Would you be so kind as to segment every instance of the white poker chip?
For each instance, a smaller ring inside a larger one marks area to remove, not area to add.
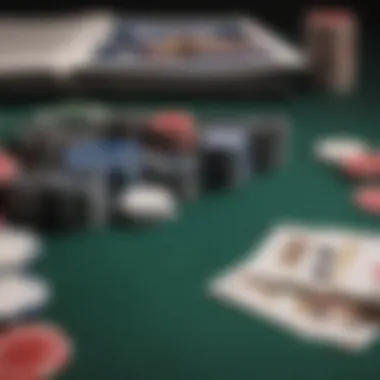
[[[37,236],[30,232],[8,227],[3,227],[0,231],[0,272],[11,270],[17,270],[23,268],[35,260],[40,253],[41,243]]]
[[[322,139],[318,141],[315,147],[315,154],[318,159],[327,163],[338,163],[345,159],[358,155],[364,154],[368,152],[369,148],[367,144],[360,140],[348,138],[341,138],[338,137],[334,138],[330,138]]]
[[[120,198],[120,210],[123,215],[137,219],[144,220],[171,219],[176,215],[177,209],[177,205],[173,195],[172,195],[170,191],[160,186],[135,186],[137,187],[127,188]]]
[[[18,275],[9,275],[4,277],[0,281],[0,320],[7,320],[20,317],[24,314],[35,311],[47,304],[50,297],[50,291],[47,283],[35,277]]]

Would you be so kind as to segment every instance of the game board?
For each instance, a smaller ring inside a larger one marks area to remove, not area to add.
[[[179,16],[140,18],[125,17],[116,21],[112,32],[106,41],[94,54],[93,58],[79,69],[74,80],[89,90],[104,90],[141,93],[152,92],[217,92],[223,90],[230,92],[236,90],[240,92],[257,90],[264,91],[270,87],[276,87],[275,83],[279,84],[278,79],[303,71],[303,59],[298,50],[285,42],[259,23],[246,17],[234,16],[223,17]]]

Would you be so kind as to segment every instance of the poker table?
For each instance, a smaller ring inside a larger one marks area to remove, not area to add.
[[[238,310],[230,309],[207,296],[206,284],[209,279],[245,254],[262,239],[267,230],[281,220],[325,223],[376,229],[379,219],[363,214],[352,205],[350,198],[354,185],[328,167],[315,161],[311,149],[316,138],[327,134],[346,133],[365,138],[374,145],[380,142],[377,84],[380,76],[368,68],[371,76],[356,95],[345,100],[313,94],[298,96],[284,103],[213,103],[188,102],[185,106],[200,114],[226,109],[236,112],[284,112],[293,119],[293,135],[288,162],[277,173],[253,178],[249,186],[227,193],[210,195],[185,205],[180,220],[143,231],[105,230],[46,237],[46,253],[37,268],[51,283],[56,296],[46,312],[46,318],[60,324],[72,337],[76,345],[75,360],[61,378],[65,380],[147,380],[154,379],[177,380],[219,380],[284,379],[301,380],[377,378],[380,370],[380,345],[358,356],[305,342],[263,320],[248,316]],[[13,107],[1,110],[3,136],[11,133],[18,118],[27,108]],[[374,59],[371,63],[375,68],[378,63]]]

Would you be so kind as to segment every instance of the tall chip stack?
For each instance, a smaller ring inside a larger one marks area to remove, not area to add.
[[[305,37],[306,47],[308,54],[309,65],[314,83],[321,89],[341,95],[349,94],[355,89],[357,78],[357,55],[358,27],[356,17],[348,11],[344,10],[321,10],[310,11],[305,20]]]

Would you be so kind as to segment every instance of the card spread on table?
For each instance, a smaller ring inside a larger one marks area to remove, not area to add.
[[[380,304],[377,308],[374,296],[376,292],[376,281],[380,281],[380,266],[376,262],[376,250],[380,243],[380,238],[372,234],[334,228],[306,227],[289,224],[276,227],[259,247],[249,254],[242,262],[216,278],[211,284],[211,293],[216,297],[234,306],[255,314],[260,315],[304,338],[327,343],[350,350],[360,350],[370,345],[377,338],[380,325]]]
[[[267,277],[287,285],[294,285],[312,289],[329,290],[355,297],[362,297],[375,300],[380,292],[380,259],[377,253],[380,247],[380,237],[369,233],[362,233],[355,231],[324,227],[308,228],[291,224],[280,226],[274,229],[260,247],[251,253],[248,264],[259,277]]]

